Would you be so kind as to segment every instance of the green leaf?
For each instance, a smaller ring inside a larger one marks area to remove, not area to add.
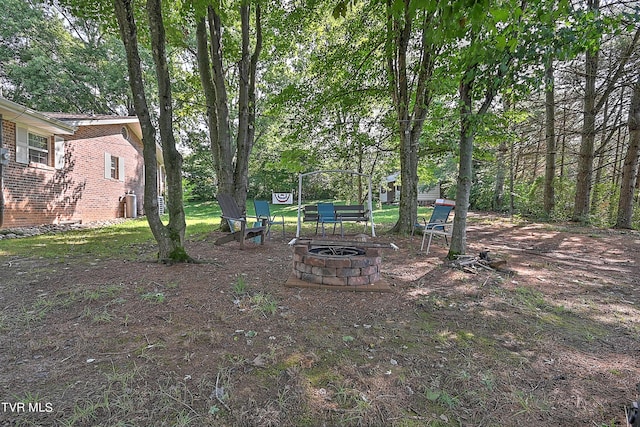
[[[496,23],[497,22],[507,22],[509,18],[510,14],[509,10],[500,8],[501,9],[492,9],[491,8],[490,13],[493,17]]]

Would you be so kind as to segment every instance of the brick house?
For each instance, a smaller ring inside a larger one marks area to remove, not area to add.
[[[1,168],[2,198],[0,202],[0,226],[12,227],[73,222],[87,222],[112,219],[133,213],[142,213],[144,186],[144,169],[140,124],[136,116],[102,116],[36,112],[0,97],[0,144],[8,153],[8,160]],[[133,192],[136,196],[136,207],[125,209],[123,200],[125,193]],[[158,150],[159,168],[159,195],[164,189],[164,179],[161,150]]]

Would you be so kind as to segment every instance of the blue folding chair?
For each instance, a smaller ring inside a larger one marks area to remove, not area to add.
[[[322,236],[325,237],[325,223],[334,225],[333,230],[333,234],[335,234],[336,225],[339,223],[341,227],[341,237],[344,237],[343,230],[343,226],[342,219],[336,216],[334,207],[334,203],[318,203],[317,207],[318,213],[318,217],[316,225],[316,235],[318,232],[318,225],[321,224],[322,228]]]
[[[422,231],[423,235],[420,251],[423,251],[426,236],[429,235],[429,239],[426,252],[428,255],[431,242],[434,235],[439,235],[444,237],[447,245],[448,245],[448,239],[451,235],[452,229],[452,223],[447,221],[454,206],[448,205],[436,205],[428,222],[425,219],[423,223],[416,223],[414,228]]]
[[[270,233],[270,229],[272,225],[282,225],[282,229],[283,237],[285,236],[285,225],[284,216],[280,214],[281,220],[276,222],[276,215],[271,215],[268,201],[262,200],[254,200],[254,205],[256,217],[259,220],[266,220],[267,229],[266,233],[268,237]]]

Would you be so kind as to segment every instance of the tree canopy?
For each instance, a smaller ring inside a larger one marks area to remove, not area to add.
[[[546,0],[539,2],[457,0],[450,2],[405,0],[307,1],[292,3],[242,0],[227,2],[195,1],[162,3],[176,142],[186,159],[181,170],[191,197],[212,198],[220,190],[239,194],[238,200],[294,188],[297,174],[320,168],[350,169],[374,175],[376,181],[394,172],[401,172],[400,218],[394,231],[409,233],[416,219],[418,184],[441,183],[444,196],[457,199],[456,231],[451,253],[464,253],[466,209],[496,209],[551,219],[576,219],[610,225],[616,222],[625,158],[633,127],[627,126],[638,60],[639,9],[625,2],[569,1]],[[0,0],[12,18],[0,22],[0,78],[4,96],[36,109],[91,113],[131,113],[134,108],[123,45],[118,36],[112,2],[76,0],[53,2]],[[161,110],[151,46],[152,36],[146,25],[139,25],[140,55],[152,123],[159,121]],[[363,199],[359,182],[338,181],[310,189],[311,197]],[[138,22],[147,23],[143,2],[135,0],[133,11]],[[216,144],[226,140],[224,157]]]

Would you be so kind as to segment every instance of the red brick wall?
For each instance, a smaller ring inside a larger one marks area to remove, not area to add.
[[[4,120],[4,146],[10,149],[11,158],[9,166],[4,168],[4,186],[3,191],[5,202],[4,227],[11,227],[75,221],[87,222],[123,217],[123,206],[119,199],[128,191],[134,191],[137,197],[138,211],[142,211],[143,185],[143,169],[142,144],[132,131],[128,142],[121,134],[122,125],[105,125],[81,126],[72,137],[65,134],[65,167],[59,170],[41,165],[15,163],[15,142],[16,124]],[[105,178],[104,152],[121,158],[124,162],[124,181]],[[50,164],[54,157],[53,138],[50,139]]]

